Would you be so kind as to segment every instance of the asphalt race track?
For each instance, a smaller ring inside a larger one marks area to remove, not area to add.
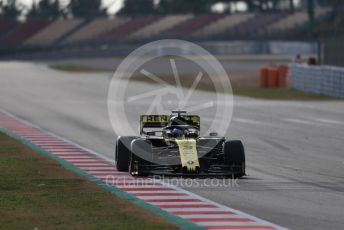
[[[209,199],[291,229],[342,229],[344,225],[344,101],[308,102],[288,102],[256,100],[235,96],[233,120],[226,136],[235,139],[243,139],[246,148],[247,170],[249,176],[236,182],[237,186],[229,187],[219,185],[215,186],[204,186],[204,180],[199,180],[199,184],[194,183],[190,188],[182,179],[180,183],[186,189]],[[1,62],[0,67],[0,109],[7,111],[52,132],[67,138],[81,145],[98,152],[109,158],[113,158],[115,134],[111,127],[107,111],[107,92],[112,74],[103,73],[71,74],[51,70],[44,65],[19,62]],[[128,120],[134,124],[138,123],[137,116],[146,105],[137,104],[132,110]],[[200,111],[201,118],[206,123],[211,119],[212,111],[209,109]],[[150,86],[145,83],[135,82],[132,89],[149,89]],[[196,92],[198,98],[212,98],[211,92]]]

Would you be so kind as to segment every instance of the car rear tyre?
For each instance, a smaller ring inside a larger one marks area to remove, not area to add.
[[[131,144],[131,142],[137,137],[129,136],[121,136],[117,138],[116,145],[115,159],[116,163],[116,167],[118,171],[127,172],[128,172],[129,167],[129,161],[131,154],[130,148]]]
[[[231,141],[226,141],[224,144],[224,160],[226,165],[233,166],[233,165],[242,167],[241,168],[241,172],[234,175],[236,177],[241,177],[245,175],[245,154],[244,147],[241,141],[239,140],[233,140]]]

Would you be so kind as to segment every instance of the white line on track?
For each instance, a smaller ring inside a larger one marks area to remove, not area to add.
[[[71,157],[73,158],[69,157],[63,157],[66,159],[70,162],[81,162],[85,163],[94,162],[99,162],[99,159],[95,159],[91,157],[86,158],[78,157],[79,158]]]
[[[193,211],[197,212],[202,211],[226,211],[226,209],[224,208],[212,207],[214,208],[198,208],[200,207],[192,208],[187,208],[181,207],[183,208],[166,208],[166,210],[168,210],[170,212],[188,211]]]
[[[204,215],[200,214],[195,215],[191,214],[192,215],[180,215],[180,217],[189,219],[192,218],[212,218],[214,219],[219,218],[223,218],[238,217],[238,215],[234,214],[202,214]]]
[[[104,163],[94,163],[98,161],[93,161],[93,164],[92,161],[90,162],[77,163],[73,160],[74,161],[68,161],[70,162],[74,165],[79,166],[77,167],[82,167],[86,166],[87,167],[88,165],[92,165],[92,167],[99,167],[101,166],[108,167],[108,164]]]
[[[21,122],[39,130],[51,136],[56,138],[58,141],[62,141],[68,144],[69,144],[73,145],[90,153],[106,160],[109,162],[114,162],[114,160],[110,158],[96,152],[88,148],[82,146],[59,135],[57,135],[49,131],[35,125],[12,114],[0,109],[0,113],[1,112],[7,115],[12,118],[20,121]]]
[[[204,202],[186,202],[182,201],[178,202],[176,201],[171,205],[205,205],[208,203]],[[161,201],[163,202],[149,202],[147,203],[151,203],[155,205],[169,205],[172,203],[170,202],[165,202]]]
[[[197,223],[203,226],[216,226],[220,225],[227,226],[233,226],[233,227],[235,230],[234,226],[238,227],[238,228],[235,229],[240,229],[239,227],[239,226],[243,226],[241,229],[246,229],[248,228],[244,228],[244,226],[264,226],[265,225],[261,225],[254,222],[238,222],[240,221],[236,222],[229,221],[231,222],[221,221],[222,222],[218,221],[214,222],[199,222]],[[249,228],[252,229],[259,229],[258,227],[256,228]]]
[[[180,194],[180,191],[177,191],[171,188],[167,188],[170,190],[159,190],[157,189],[152,191],[143,189],[142,190],[134,191],[127,191],[130,193],[137,193],[151,195],[153,196],[157,194],[162,195],[166,193],[169,194]],[[165,186],[164,188],[166,188]]]
[[[291,118],[286,118],[282,120],[293,123],[301,124],[312,125],[316,125],[316,123],[311,121],[304,120]]]
[[[153,200],[151,199],[158,200],[171,199],[171,197],[161,196],[150,196],[149,198],[145,196],[143,196],[137,195],[137,197],[143,200]],[[194,198],[188,195],[181,195],[179,196],[174,196],[173,199],[189,199]]]
[[[233,121],[236,122],[248,124],[260,125],[265,126],[273,126],[273,124],[261,121],[254,120],[241,118],[233,118]]]
[[[80,166],[81,169],[86,170],[93,170],[97,169],[101,171],[102,170],[110,170],[114,168],[112,167],[106,167],[102,166],[96,167],[98,166],[86,167]]]
[[[64,156],[63,158],[68,160],[71,159],[82,159],[86,160],[90,159],[94,159],[94,157],[86,156]]]
[[[314,119],[316,121],[330,124],[337,125],[343,125],[344,127],[344,122],[342,121],[328,119],[318,118],[311,118]]]

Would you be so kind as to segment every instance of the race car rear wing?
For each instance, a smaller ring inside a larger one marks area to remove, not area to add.
[[[140,134],[142,135],[146,135],[150,130],[160,131],[169,124],[170,120],[170,119],[172,115],[141,115],[140,120]],[[199,130],[200,128],[200,117],[196,115],[181,115],[179,116],[186,120],[188,125],[191,125],[195,127]]]

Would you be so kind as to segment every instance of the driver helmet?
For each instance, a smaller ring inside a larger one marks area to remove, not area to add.
[[[171,133],[175,138],[181,137],[188,134],[188,131],[186,127],[182,127],[186,125],[187,125],[187,121],[182,117],[178,116],[174,116],[170,118],[170,126],[174,127],[173,128],[171,131]]]
[[[173,128],[171,132],[174,137],[182,137],[184,134],[184,130],[180,128]]]

